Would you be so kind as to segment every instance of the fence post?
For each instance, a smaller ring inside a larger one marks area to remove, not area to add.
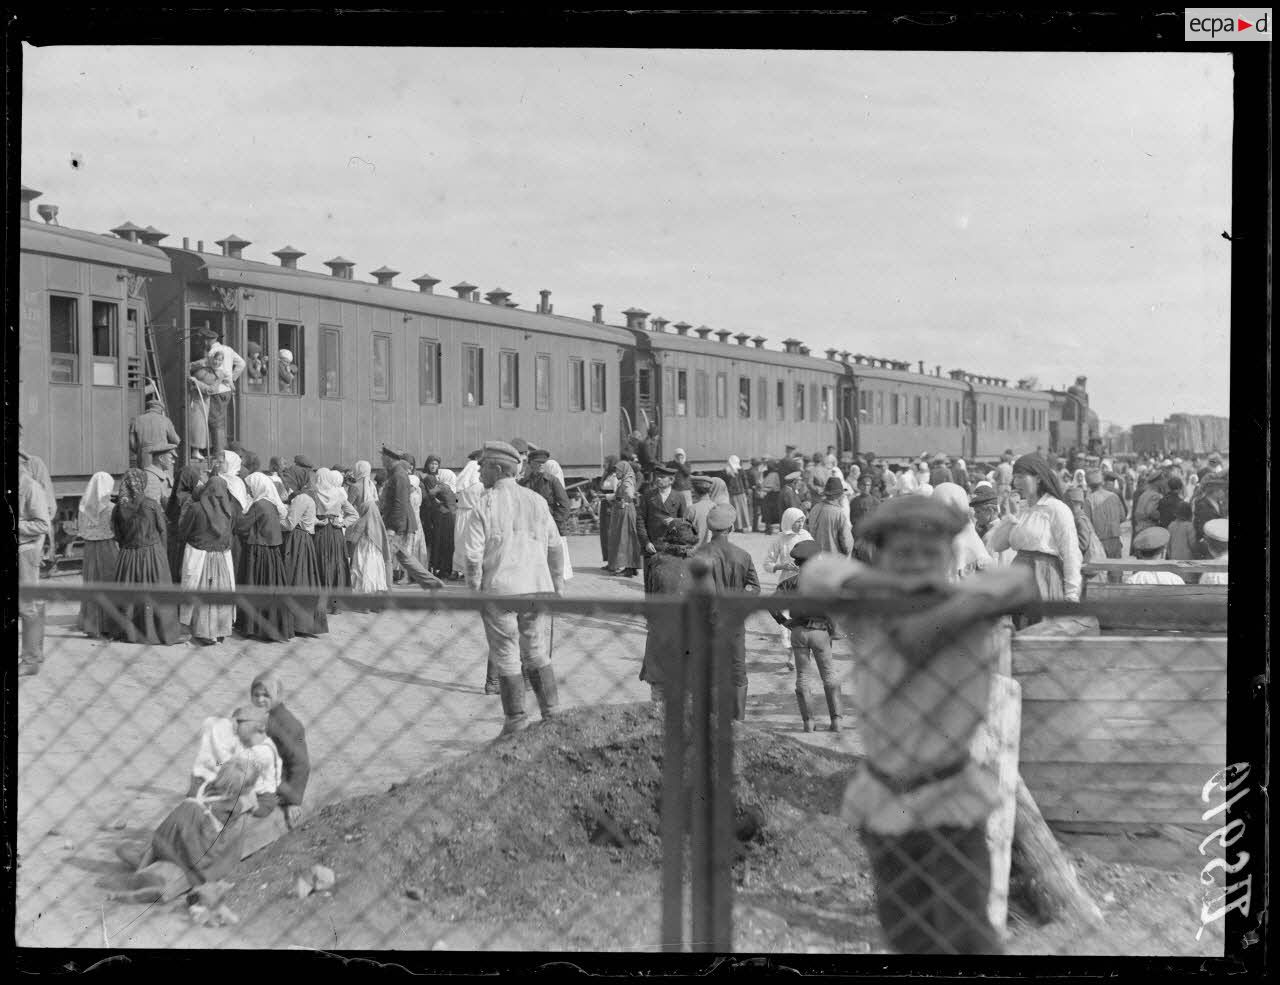
[[[732,951],[732,860],[735,843],[734,831],[735,805],[733,763],[736,689],[733,677],[733,658],[736,647],[744,645],[745,620],[734,616],[726,620],[711,601],[711,659],[709,687],[713,696],[713,714],[711,718],[709,789],[710,818],[708,907],[709,913],[708,950],[726,954]]]
[[[689,937],[685,921],[684,892],[686,834],[690,808],[686,784],[686,762],[688,743],[686,706],[690,692],[691,663],[678,652],[660,655],[664,662],[664,732],[661,806],[662,870],[662,950],[669,952],[682,952]],[[682,638],[690,641],[690,654],[694,652],[692,645],[694,630],[694,602],[687,602],[681,612]]]
[[[713,646],[715,637],[712,611],[713,585],[708,564],[701,558],[691,562],[692,585],[688,596],[687,623],[690,668],[692,749],[690,796],[691,933],[692,951],[703,952],[713,951],[713,868],[712,864],[714,784],[712,756],[713,710]]]

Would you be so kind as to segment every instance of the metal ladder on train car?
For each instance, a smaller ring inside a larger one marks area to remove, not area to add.
[[[154,329],[148,309],[144,327],[145,371],[144,403],[153,396],[161,403],[165,417],[169,414],[159,362],[159,357],[155,342]]]

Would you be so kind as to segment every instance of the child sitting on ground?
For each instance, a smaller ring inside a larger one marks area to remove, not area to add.
[[[880,923],[891,947],[901,953],[1001,953],[1004,945],[987,915],[992,871],[984,828],[999,799],[996,775],[970,758],[970,747],[985,721],[1000,650],[1000,615],[1038,598],[1030,571],[1022,566],[986,570],[954,583],[954,539],[968,519],[954,507],[925,496],[903,496],[886,501],[862,521],[856,534],[874,546],[873,566],[830,554],[810,560],[800,572],[799,591],[816,595],[886,593],[893,599],[916,594],[928,607],[901,614],[852,616],[846,629],[854,648],[853,704],[866,754],[844,797],[843,816],[858,826],[872,865]]]

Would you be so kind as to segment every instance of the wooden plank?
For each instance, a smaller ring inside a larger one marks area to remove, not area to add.
[[[1114,596],[1096,600],[1091,596],[1086,605],[1088,611],[1096,616],[1103,631],[1123,630],[1130,634],[1142,632],[1201,632],[1226,633],[1228,614],[1226,595],[1216,598],[1203,595],[1192,599],[1181,594],[1182,590],[1206,591],[1198,586],[1164,586],[1162,595],[1136,595],[1120,598]],[[1148,586],[1129,586],[1137,593]]]
[[[1100,768],[1094,764],[1050,763],[1024,764],[1021,771],[1046,819],[1079,823],[1085,822],[1183,824],[1202,824],[1202,813],[1208,806],[1199,799],[1203,784],[1222,764],[1138,764]]]
[[[1227,669],[1227,638],[1219,636],[1181,637],[1115,636],[1068,640],[1029,637],[1019,633],[1012,641],[1012,663],[1014,675],[1057,669],[1085,670],[1103,668],[1118,670],[1216,671],[1225,674]]]
[[[1211,700],[1226,701],[1226,674],[1220,670],[1185,671],[1180,668],[1172,670],[1166,668],[1142,670],[1092,666],[1085,668],[1054,667],[1020,672],[1017,677],[1026,700],[1064,701],[1074,700],[1195,701]]]
[[[1092,583],[1088,591],[1089,602],[1105,603],[1114,602],[1138,603],[1152,600],[1161,602],[1178,601],[1202,601],[1220,602],[1224,607],[1230,587],[1221,585],[1143,585]]]
[[[1134,558],[1110,559],[1088,562],[1082,566],[1082,571],[1085,575],[1116,571],[1169,571],[1180,574],[1199,573],[1214,571],[1228,572],[1228,564],[1217,560],[1142,560]]]
[[[1226,702],[1160,701],[1023,701],[1023,745],[1031,735],[1039,735],[1047,742],[1056,736],[1063,743],[1096,740],[1123,743],[1131,741],[1195,747],[1224,744],[1226,731]],[[1188,761],[1194,761],[1199,757],[1191,756]]]
[[[1014,640],[1029,638],[1054,638],[1092,636],[1099,636],[1100,626],[1097,617],[1090,615],[1085,616],[1066,616],[1046,618],[1014,634]]]
[[[1025,732],[1021,737],[1020,759],[1024,763],[1068,760],[1096,763],[1102,766],[1114,763],[1146,763],[1156,765],[1167,763],[1185,763],[1191,758],[1208,763],[1226,761],[1226,746],[1224,741],[1196,746],[1181,742],[1135,740],[1119,741],[1112,739],[1076,739],[1072,737]]]

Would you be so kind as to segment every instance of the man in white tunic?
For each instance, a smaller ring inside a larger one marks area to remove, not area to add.
[[[1206,522],[1204,528],[1204,542],[1212,560],[1226,564],[1228,563],[1229,522],[1227,518],[1217,518]],[[1209,572],[1202,575],[1199,585],[1221,585],[1225,586],[1229,584],[1228,572]]]
[[[467,524],[464,536],[467,586],[488,594],[518,597],[550,592],[564,593],[562,542],[545,499],[515,481],[520,469],[520,455],[509,443],[494,441],[485,443],[480,464],[480,478],[485,490]],[[523,729],[529,725],[524,709],[523,665],[533,687],[544,720],[553,716],[558,706],[558,692],[547,646],[547,617],[529,600],[521,608],[490,605],[481,613],[489,648],[489,659],[497,671],[505,721],[501,736]]]

